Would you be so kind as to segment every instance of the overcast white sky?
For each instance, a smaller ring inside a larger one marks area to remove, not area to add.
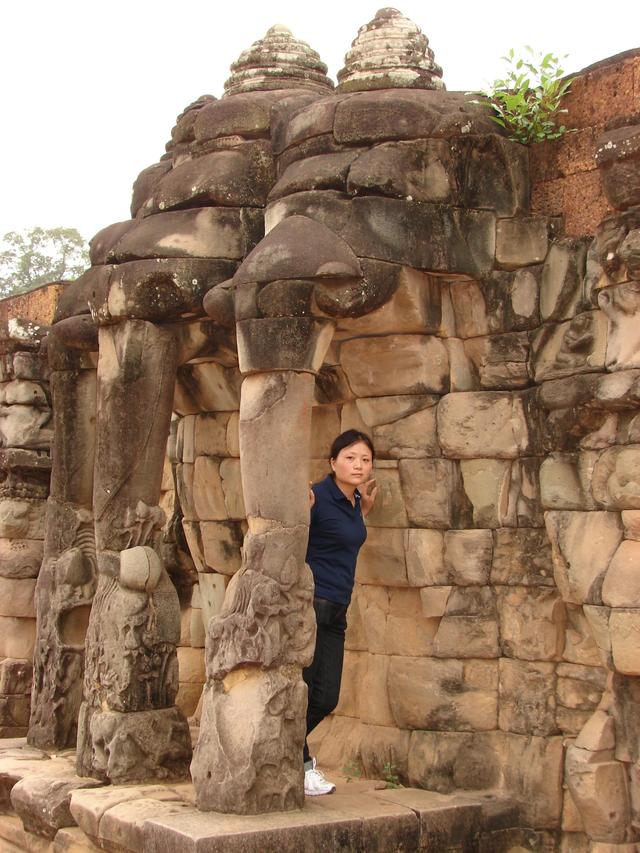
[[[274,23],[283,23],[320,53],[333,80],[359,27],[383,5],[379,0],[324,0],[314,3],[303,0],[171,0],[4,0],[0,6],[0,80],[2,127],[0,134],[0,234],[37,225],[75,227],[88,239],[100,228],[128,217],[131,184],[140,171],[160,158],[177,114],[200,94],[221,95],[231,62]],[[624,0],[608,5],[558,0],[449,2],[427,3],[422,0],[399,0],[397,8],[419,25],[429,39],[449,90],[479,89],[502,73],[501,55],[524,45],[568,56],[564,70],[573,72],[616,53],[640,46],[640,1]]]

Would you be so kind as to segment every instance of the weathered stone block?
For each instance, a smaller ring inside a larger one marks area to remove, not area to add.
[[[380,395],[440,393],[447,389],[449,372],[448,356],[444,345],[440,339],[424,335],[402,335],[379,338],[363,338],[344,342],[341,347],[341,362],[350,385],[356,395],[366,397],[375,389]]]
[[[144,212],[155,213],[188,206],[200,207],[217,205],[236,208],[245,206],[260,207],[265,205],[268,193],[275,180],[275,167],[269,145],[265,142],[252,141],[227,149],[221,150],[181,163],[160,178],[153,188],[153,192],[144,205]]]
[[[554,663],[528,662],[501,657],[499,673],[499,729],[526,735],[548,736],[556,732],[555,715],[556,704],[555,691]]]
[[[498,219],[496,227],[496,262],[506,270],[543,262],[548,248],[548,223],[546,219],[534,217],[524,217],[515,219]]]
[[[220,457],[229,455],[227,440],[227,429],[231,415],[225,412],[209,412],[198,414],[193,421],[193,459],[186,458],[183,452],[183,461],[195,461],[196,456],[203,455],[216,456]]]
[[[602,312],[587,311],[576,315],[572,320],[554,325],[544,326],[532,337],[532,363],[536,382],[600,370],[604,368],[606,336],[606,319]]]
[[[35,619],[35,604],[34,600],[35,588],[35,579],[28,579],[4,578],[0,576],[0,616],[9,616]]]
[[[553,569],[551,551],[548,535],[544,529],[510,528],[500,528],[495,531],[491,577],[491,583],[521,586],[553,586]]]
[[[468,392],[445,395],[438,406],[438,435],[444,455],[453,458],[472,459],[480,456],[492,458],[515,458],[531,451],[536,438],[529,426],[530,415],[525,396],[496,392]]]
[[[464,341],[464,351],[472,367],[473,374],[477,379],[476,384],[483,389],[514,389],[527,387],[530,383],[529,368],[530,349],[528,332],[513,332],[504,334],[469,339]]]
[[[220,470],[220,461],[214,457],[198,456],[193,466],[192,497],[195,519],[200,520],[226,520],[228,515]],[[179,493],[184,470],[187,466],[177,466],[177,477]],[[185,511],[185,519],[189,517]],[[189,485],[185,483],[185,489]]]
[[[422,729],[441,731],[483,731],[495,729],[497,720],[497,694],[498,680],[497,661],[469,661],[439,660],[416,658],[391,658],[388,683],[390,704],[395,725],[402,729]]]
[[[420,459],[418,460],[399,460],[399,470],[403,494],[408,516],[412,524],[423,527],[445,529],[453,527],[466,527],[470,519],[470,508],[462,489],[462,482],[458,465],[455,461],[444,459]]]
[[[378,289],[382,303],[363,316],[351,317],[340,317],[337,322],[336,338],[348,338],[354,336],[396,334],[440,334],[443,326],[442,293],[443,289],[441,281],[436,277],[410,267],[367,259],[361,259],[363,274],[370,288]]]
[[[409,750],[408,775],[410,785],[448,793],[456,789],[475,789],[490,788],[499,784],[500,772],[499,758],[496,752],[492,735],[488,733],[431,732],[416,731],[411,734]]]
[[[241,259],[251,250],[261,235],[253,226],[253,222],[239,209],[220,207],[204,207],[158,214],[137,220],[135,225],[125,233],[107,255],[109,264],[148,258],[202,258]]]
[[[205,521],[200,524],[200,529],[204,567],[203,571],[210,570],[226,575],[232,575],[240,568],[241,556],[242,536],[237,524],[230,522],[211,522]]]
[[[378,491],[375,504],[367,517],[367,525],[386,528],[401,527],[405,528],[409,526],[401,482],[401,475],[397,469],[382,467],[383,460],[379,460],[374,470]]]
[[[486,528],[509,526],[535,527],[541,525],[542,517],[539,503],[538,460],[532,458],[515,460],[483,459],[465,459],[460,462],[460,470],[463,478],[465,495],[473,507],[473,522],[475,526]]]
[[[608,566],[622,539],[623,532],[618,513],[592,512],[587,513],[554,511],[545,513],[545,521],[552,548],[555,581],[565,601],[577,604],[601,604],[602,583]]]
[[[585,274],[586,254],[586,246],[585,241],[570,239],[563,240],[552,243],[544,265],[540,285],[540,312],[542,321],[558,321],[571,319],[582,307],[582,280]]]
[[[606,449],[595,462],[592,481],[592,490],[596,501],[606,509],[614,510],[631,509],[640,509],[640,444],[632,444],[625,446],[617,446]]]
[[[527,587],[498,588],[497,595],[497,602],[500,625],[500,639],[503,652],[506,656],[531,661],[557,660],[561,657],[564,646],[565,612],[564,604],[555,589],[547,589]]]
[[[461,586],[475,584],[484,585],[488,583],[493,553],[493,540],[491,530],[462,530],[460,531],[447,531],[444,536],[445,552],[444,566],[448,576],[448,581]]]
[[[540,266],[517,270],[513,273],[502,271],[494,271],[491,276],[480,281],[458,279],[450,283],[449,290],[453,309],[456,335],[464,339],[513,331],[532,329],[539,325],[539,284]]]
[[[30,693],[31,687],[33,667],[30,661],[5,658],[0,664],[0,694],[6,695],[17,694],[17,695]]]
[[[346,191],[347,185],[347,178],[351,165],[360,153],[356,150],[316,155],[292,162],[286,167],[269,193],[269,202],[290,194],[302,191],[325,190],[337,190]]]
[[[455,202],[459,193],[451,151],[448,143],[441,139],[426,139],[412,142],[393,142],[381,144],[359,155],[349,170],[347,189],[351,194],[370,193],[404,199],[408,197],[413,201],[442,203]],[[469,207],[480,207],[483,205],[469,205]]]
[[[626,675],[640,675],[640,659],[638,653],[640,646],[640,609],[623,609],[617,608],[610,611],[608,626],[608,631],[610,638],[612,659],[616,671]]]
[[[46,501],[34,499],[0,499],[0,538],[19,540],[32,539],[44,539],[45,525]]]
[[[394,423],[373,427],[373,439],[377,455],[395,458],[414,458],[431,457],[440,455],[436,419],[436,406],[431,406],[395,420]]]
[[[621,842],[625,840],[625,831],[630,818],[628,789],[623,764],[613,761],[592,761],[593,753],[572,746],[568,749],[566,764],[567,780],[572,796],[578,807],[587,834],[598,841]]]
[[[174,399],[174,411],[184,415],[192,413],[237,411],[239,407],[239,392],[241,381],[241,376],[236,368],[226,368],[215,362],[206,362],[179,366]]]
[[[553,453],[543,460],[540,470],[540,488],[542,505],[545,509],[566,510],[593,510],[597,508],[590,489],[593,470],[598,454],[592,450],[578,453]]]
[[[602,602],[607,606],[629,608],[640,607],[640,578],[638,572],[640,561],[640,542],[630,541],[623,541],[619,545],[609,564],[602,587]]]
[[[35,641],[35,620],[30,618],[17,618],[6,616],[0,616],[0,657],[26,659],[32,658]]]
[[[448,572],[444,569],[443,552],[443,533],[438,530],[425,530],[410,528],[406,532],[406,554],[407,578],[410,585],[415,586],[430,586],[446,583]]]
[[[378,584],[392,587],[409,585],[405,552],[405,542],[408,531],[400,529],[392,529],[369,527],[367,539],[359,554],[357,568],[357,577],[359,582],[365,584]]]

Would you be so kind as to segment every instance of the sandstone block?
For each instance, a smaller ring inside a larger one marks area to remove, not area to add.
[[[348,189],[351,194],[371,193],[405,199],[409,197],[415,201],[446,203],[456,199],[458,192],[450,148],[443,139],[426,139],[417,141],[383,143],[359,155],[349,170]],[[481,205],[468,205],[475,208]]]
[[[375,389],[380,395],[441,393],[448,388],[449,365],[446,349],[441,339],[425,335],[394,335],[381,338],[363,338],[344,342],[341,347],[341,362],[352,390],[358,396],[366,397]]]
[[[375,526],[388,528],[399,527],[406,528],[409,524],[405,507],[404,488],[402,484],[402,474],[395,468],[382,468],[381,461],[377,462],[374,470],[378,491],[375,504],[367,517],[367,525],[371,527]]]
[[[179,672],[179,678],[181,683],[197,684],[202,685],[206,680],[206,676],[204,662],[204,654],[201,648],[178,647],[177,653]]]
[[[327,460],[331,445],[336,436],[341,432],[340,419],[337,406],[314,406],[312,410],[311,449],[311,458]]]
[[[400,529],[392,529],[369,527],[367,539],[359,554],[357,568],[358,582],[365,584],[379,584],[392,587],[409,585],[405,552],[405,542],[408,531]]]
[[[543,321],[558,321],[571,319],[580,308],[582,300],[582,280],[585,274],[586,248],[584,241],[565,239],[552,243],[544,264],[540,286],[540,314]]]
[[[373,439],[377,454],[394,458],[417,458],[439,456],[441,451],[438,442],[436,419],[436,406],[425,408],[397,420],[393,423],[373,427]]]
[[[497,694],[498,680],[497,661],[448,661],[417,658],[392,658],[389,667],[389,699],[395,725],[402,729],[422,729],[441,731],[482,731],[495,729],[497,719]]]
[[[498,219],[496,227],[496,262],[505,269],[514,269],[532,264],[541,263],[546,257],[548,246],[548,223],[546,219],[534,217],[525,217],[514,219]]]
[[[31,689],[33,667],[30,661],[5,658],[0,664],[0,695],[23,694],[29,693]]]
[[[231,415],[226,412],[209,412],[196,415],[193,419],[193,459],[186,458],[183,452],[183,460],[188,462],[195,461],[195,456],[204,455],[222,457],[229,455],[227,440],[227,429]]]
[[[553,453],[542,461],[540,472],[540,487],[542,503],[545,509],[566,510],[594,510],[598,507],[591,495],[590,484],[597,453],[592,450],[578,453]]]
[[[521,459],[512,461],[488,459],[468,459],[460,461],[460,470],[463,478],[465,495],[473,507],[473,522],[476,527],[493,528],[508,526],[536,527],[540,525],[542,518],[539,504],[538,459]]]
[[[532,437],[528,422],[526,400],[523,396],[494,392],[470,392],[450,394],[443,397],[438,407],[438,434],[444,455],[454,458],[472,459],[478,457],[513,458],[531,451]]]
[[[443,658],[497,658],[499,654],[498,626],[493,589],[486,587],[453,587],[447,599],[446,610],[439,623],[433,646],[433,656]]]
[[[267,195],[276,178],[273,159],[268,142],[252,141],[235,147],[216,151],[177,165],[158,180],[144,206],[144,211],[153,213],[175,209],[181,207],[215,205],[236,208],[247,206],[262,207],[266,202]]]
[[[463,339],[536,328],[539,324],[539,312],[538,308],[540,267],[530,267],[513,272],[495,271],[483,281],[459,280],[451,283],[449,289],[454,317],[455,335]]]
[[[640,609],[615,609],[610,611],[609,622],[609,631],[613,664],[616,671],[626,675],[640,675],[640,663],[638,653],[640,646]]]
[[[0,616],[0,657],[24,659],[30,660],[32,658],[35,640],[35,620],[30,618],[17,618],[6,616]]]
[[[551,829],[559,826],[562,806],[563,757],[563,737],[540,737],[519,735],[508,733],[498,733],[495,737],[495,746],[504,771],[503,782],[504,790],[517,798],[521,805],[521,819],[525,825]]]
[[[29,724],[30,708],[30,695],[0,695],[0,721],[2,725],[11,728],[27,728]]]
[[[431,654],[434,636],[438,626],[439,619],[424,617],[422,607],[422,602],[419,590],[407,589],[392,589],[389,593],[389,608],[386,618],[384,629],[384,653],[391,655],[412,656],[422,657]]]
[[[448,574],[444,567],[443,552],[443,536],[442,531],[410,528],[406,532],[406,554],[407,576],[408,581],[411,586],[430,586],[446,583]]]
[[[410,738],[408,772],[409,783],[414,786],[447,793],[457,789],[477,789],[494,787],[499,783],[500,773],[499,759],[496,753],[492,735],[487,733],[431,732],[423,731],[413,731]]]
[[[500,528],[495,531],[494,536],[493,558],[491,572],[491,583],[498,584],[529,586],[553,586],[553,569],[550,545],[548,535],[544,529],[526,528]]]
[[[226,575],[233,575],[241,566],[241,556],[242,536],[237,524],[230,522],[202,522],[199,527],[201,537],[204,569],[198,571],[210,570]]]
[[[220,474],[221,464],[219,460],[212,457],[198,456],[194,464],[193,470],[192,501],[196,519],[205,521],[218,520],[226,520],[228,516],[228,510],[226,504],[222,478]],[[181,478],[180,468],[184,469],[187,466],[178,466],[178,484],[180,484]]]
[[[622,539],[623,532],[619,517],[616,513],[598,512],[571,512],[555,511],[545,513],[545,521],[552,548],[554,575],[564,600],[577,604],[600,604],[602,584],[608,566]]]
[[[624,769],[621,763],[613,761],[605,761],[593,763],[583,757],[583,751],[574,747],[568,748],[566,769],[569,788],[579,810],[587,834],[598,841],[621,842],[625,840],[625,830],[630,818],[628,792]]]
[[[95,779],[78,777],[69,773],[58,777],[32,775],[21,780],[13,787],[11,794],[11,804],[20,817],[26,831],[48,839],[53,839],[59,829],[63,827],[75,826],[75,821],[71,815],[69,807],[71,795],[74,790],[101,787],[102,783]]]
[[[347,187],[347,178],[351,165],[358,156],[358,150],[321,154],[292,162],[286,167],[269,193],[269,200],[272,201],[287,195],[302,191],[325,190],[338,190],[345,191]]]
[[[530,350],[529,334],[525,332],[510,332],[505,334],[473,338],[464,341],[464,352],[469,361],[474,379],[474,386],[484,389],[513,389],[524,388],[531,384],[529,368]]]
[[[613,750],[615,746],[615,727],[614,720],[603,710],[597,709],[591,716],[588,722],[581,731],[576,739],[575,744],[577,748],[594,752],[598,752],[604,750]]]
[[[434,617],[441,618],[445,613],[447,608],[447,604],[452,590],[452,586],[432,586],[422,588],[420,592],[422,604],[422,612],[427,617]]]
[[[219,469],[222,489],[224,496],[224,501],[228,517],[232,520],[238,521],[245,519],[246,513],[244,502],[241,476],[240,463],[240,459],[222,459]],[[197,463],[194,480],[198,478],[199,473]]]
[[[226,368],[214,362],[199,363],[182,365],[178,369],[174,403],[174,410],[179,414],[186,414],[204,412],[216,412],[237,411],[239,407],[239,394],[241,378],[236,368]]]
[[[189,521],[183,518],[182,525],[191,558],[192,558],[197,571],[202,572],[206,571],[206,567],[204,563],[204,559],[201,534],[200,531],[199,523],[195,521]],[[181,507],[184,513],[185,509],[184,506],[181,501]]]
[[[36,618],[34,599],[35,589],[35,579],[4,578],[0,576],[0,616],[7,616],[27,618]]]
[[[140,219],[127,231],[109,252],[107,256],[108,263],[120,263],[137,259],[174,258],[194,257],[199,258],[242,259],[260,237],[259,233],[254,234],[248,220],[238,208],[204,207],[158,214]]]
[[[36,578],[39,572],[43,556],[43,541],[8,538],[2,538],[0,542],[0,577],[11,578]]]
[[[208,625],[212,617],[220,613],[224,602],[225,590],[224,576],[220,574],[210,573],[203,574],[199,572],[198,579],[202,609],[202,616],[205,627]],[[199,650],[193,650],[194,653],[198,651]]]
[[[606,334],[606,318],[602,312],[586,311],[575,316],[572,320],[553,325],[545,325],[532,337],[532,362],[535,381],[539,383],[548,380],[604,369]]]
[[[365,426],[370,430],[380,426],[388,426],[425,409],[434,408],[439,401],[440,397],[436,395],[412,395],[397,395],[377,397],[360,398],[354,401],[357,410]]]
[[[462,488],[462,482],[458,465],[455,461],[446,459],[420,459],[418,460],[399,460],[399,470],[401,483],[408,516],[412,524],[422,527],[445,529],[453,527],[466,527],[470,518],[470,508]]]
[[[565,645],[563,653],[563,659],[568,662],[589,667],[598,667],[602,665],[603,661],[602,653],[594,638],[594,631],[590,622],[586,617],[586,609],[592,609],[592,605],[579,606],[565,601],[566,619]],[[608,661],[604,659],[604,663],[608,665]]]
[[[556,660],[560,658],[564,646],[565,610],[562,600],[554,589],[524,587],[498,588],[497,601],[500,626],[500,636],[503,653],[507,656],[525,660],[535,661]]]
[[[527,735],[548,736],[556,732],[555,713],[556,705],[554,664],[524,661],[501,658],[499,672],[499,726],[501,730]]]
[[[385,765],[390,765],[398,769],[396,771],[402,780],[407,778],[408,760],[408,754],[410,739],[410,731],[401,731],[392,726],[376,726],[368,724],[362,727],[362,737],[359,747],[359,754],[365,774],[370,778],[379,778],[383,776]]]
[[[602,453],[595,464],[593,473],[592,486],[593,494],[597,502],[606,509],[616,510],[629,509],[640,509],[640,444],[631,444],[626,446],[618,446],[609,448]]]
[[[462,586],[477,584],[484,585],[488,583],[492,560],[493,550],[493,538],[490,530],[462,530],[460,531],[447,531],[444,536],[445,552],[444,566],[447,573],[449,582]]]
[[[605,605],[626,608],[640,607],[640,578],[638,572],[638,568],[640,564],[640,542],[630,541],[622,541],[619,545],[612,558],[606,573],[602,587],[602,600]]]
[[[46,502],[41,500],[17,499],[0,499],[0,538],[21,540],[28,539],[44,539],[45,516],[46,510]]]

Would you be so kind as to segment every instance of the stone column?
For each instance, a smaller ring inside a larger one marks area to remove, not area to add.
[[[179,600],[160,557],[160,537],[164,514],[158,505],[164,456],[169,429],[177,363],[176,344],[173,332],[142,320],[126,320],[117,325],[100,328],[99,337],[97,433],[93,499],[97,554],[98,584],[87,632],[84,698],[79,718],[77,773],[116,782],[185,776],[191,755],[190,737],[186,720],[174,703],[178,685],[176,649],[180,632]]]
[[[240,368],[245,375],[240,404],[240,450],[243,490],[249,528],[244,544],[242,567],[229,586],[221,614],[209,623],[206,651],[207,684],[205,688],[200,733],[191,768],[199,809],[228,812],[255,813],[301,808],[304,799],[302,758],[307,698],[301,670],[312,661],[315,638],[315,622],[312,609],[313,579],[305,560],[308,535],[308,467],[315,372],[321,364],[333,333],[331,322],[289,317],[248,320],[237,323]]]
[[[50,494],[47,505],[44,557],[36,588],[37,637],[34,655],[34,674],[28,742],[41,748],[66,748],[76,743],[77,721],[82,697],[85,634],[96,583],[96,564],[92,504],[96,400],[96,370],[87,367],[87,354],[77,349],[69,349],[55,328],[47,339],[53,402],[54,437]],[[93,328],[93,341],[87,340],[87,349],[97,349],[97,329]]]

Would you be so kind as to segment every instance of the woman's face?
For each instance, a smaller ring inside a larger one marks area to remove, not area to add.
[[[340,451],[335,459],[331,459],[331,466],[337,482],[353,488],[357,487],[367,481],[371,473],[373,463],[371,451],[364,441],[358,441]]]

